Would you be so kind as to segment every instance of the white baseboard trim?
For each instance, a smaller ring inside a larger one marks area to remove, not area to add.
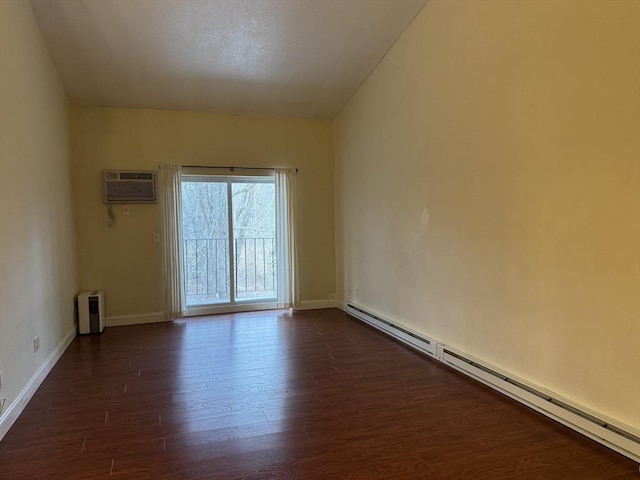
[[[163,322],[168,320],[164,317],[164,312],[149,312],[151,313],[136,314],[113,316],[105,318],[105,326],[109,327],[142,324]]]
[[[305,300],[301,301],[299,306],[294,308],[294,310],[306,310],[323,309],[336,308],[337,302],[334,298],[329,300]]]
[[[344,301],[338,300],[336,302],[336,307],[341,310],[344,311],[346,311],[346,304]]]
[[[456,350],[435,340],[407,329],[360,307],[348,301],[345,312],[353,317],[368,324],[407,345],[430,356],[452,368],[472,378],[562,424],[640,463],[640,431],[628,425],[615,421],[561,396],[524,379],[519,378],[495,366],[469,355],[465,352]]]
[[[0,417],[0,441],[1,441],[22,412],[46,377],[50,372],[64,352],[76,336],[76,324],[71,328],[47,358],[30,379],[13,402],[9,406]]]
[[[277,309],[276,302],[264,302],[262,303],[247,303],[231,305],[194,307],[188,309],[186,316],[200,316],[229,313]],[[105,327],[122,326],[140,324],[155,323],[168,321],[163,312],[151,312],[149,313],[113,316],[105,317]],[[294,308],[294,310],[306,310],[336,308],[337,300],[302,300],[299,307]]]

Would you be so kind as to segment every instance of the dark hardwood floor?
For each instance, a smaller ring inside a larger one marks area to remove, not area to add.
[[[638,479],[638,464],[419,354],[334,309],[291,313],[278,311],[204,317],[161,324],[109,328],[101,335],[76,337],[0,445],[0,479],[191,479],[515,479]]]

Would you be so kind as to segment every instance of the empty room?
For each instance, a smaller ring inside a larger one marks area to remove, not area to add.
[[[529,479],[632,480],[640,477],[640,0],[0,0],[0,479],[8,479]]]

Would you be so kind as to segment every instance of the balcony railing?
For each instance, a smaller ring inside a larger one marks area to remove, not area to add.
[[[230,292],[229,257],[228,253],[229,241],[225,238],[213,239],[184,239],[185,275],[187,305],[198,305],[230,302]],[[275,238],[234,238],[234,271],[235,275],[234,294],[236,301],[270,300],[275,298],[277,286],[276,275],[276,251]]]

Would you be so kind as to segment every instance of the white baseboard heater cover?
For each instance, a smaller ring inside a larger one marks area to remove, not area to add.
[[[565,401],[558,396],[553,396],[539,388],[534,387],[515,377],[509,376],[460,352],[410,331],[351,303],[347,303],[345,311],[352,316],[376,328],[406,344],[430,356],[488,386],[596,441],[640,463],[640,436],[631,432],[631,428],[621,428]]]
[[[388,320],[368,312],[350,303],[346,307],[347,313],[374,327],[412,347],[432,357],[436,358],[436,342],[432,340],[416,334],[407,329],[394,324]]]

